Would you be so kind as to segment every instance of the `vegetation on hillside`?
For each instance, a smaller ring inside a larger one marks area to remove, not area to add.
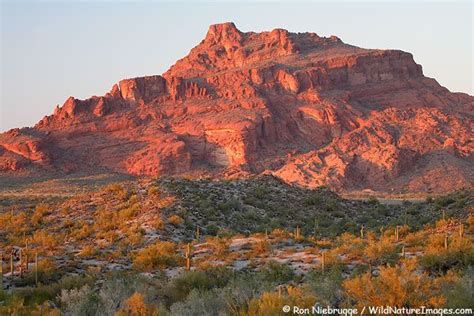
[[[3,255],[3,291],[0,295],[0,314],[25,315],[223,315],[279,315],[283,305],[313,306],[317,302],[324,306],[351,307],[370,305],[453,307],[472,307],[474,303],[472,284],[474,256],[473,238],[474,224],[472,191],[465,190],[415,203],[405,202],[395,205],[385,205],[374,199],[363,201],[344,200],[326,188],[311,190],[286,184],[271,176],[245,180],[223,181],[169,179],[111,184],[95,192],[80,193],[70,198],[55,200],[39,200],[34,203],[11,203],[4,201],[0,213],[0,250]],[[15,268],[13,280],[10,271],[10,257]]]

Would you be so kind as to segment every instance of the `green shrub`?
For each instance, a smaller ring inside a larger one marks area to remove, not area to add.
[[[303,203],[304,203],[305,206],[317,206],[321,204],[322,202],[321,196],[319,194],[315,193],[314,193],[309,196],[310,197],[305,198]]]
[[[168,304],[170,305],[175,302],[180,301],[187,297],[192,290],[203,291],[211,290],[211,289],[225,286],[231,278],[232,273],[229,269],[223,268],[211,268],[213,269],[189,271],[178,276],[171,281],[165,289],[164,293],[168,298]]]
[[[185,300],[176,303],[172,305],[170,309],[171,315],[178,316],[201,315],[227,315],[227,305],[225,300],[215,291],[206,291],[192,290]]]
[[[219,227],[213,224],[210,224],[206,226],[206,232],[207,234],[212,236],[216,236],[219,230]]]
[[[292,269],[287,265],[279,263],[275,261],[269,261],[260,271],[265,281],[279,283],[286,283],[294,279],[295,275]]]

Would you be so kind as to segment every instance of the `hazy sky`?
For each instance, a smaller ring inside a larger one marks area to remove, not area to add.
[[[45,115],[52,113],[56,104],[61,104],[71,95],[82,99],[94,95],[103,95],[120,79],[162,73],[203,39],[210,24],[233,20],[241,31],[260,31],[283,28],[296,32],[311,31],[323,36],[336,35],[346,42],[360,47],[401,49],[413,53],[416,62],[422,65],[426,76],[436,78],[438,82],[452,91],[474,94],[473,79],[473,5],[471,1],[459,2],[317,2],[258,2],[210,2],[206,3],[186,2],[34,2],[1,0],[1,86],[0,131],[15,127],[32,126]]]

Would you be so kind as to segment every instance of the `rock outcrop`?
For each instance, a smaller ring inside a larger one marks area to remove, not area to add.
[[[336,37],[321,37],[314,33],[293,33],[279,29],[263,33],[242,32],[232,23],[211,25],[205,39],[162,75],[122,80],[104,96],[80,100],[71,97],[50,116],[45,117],[32,128],[16,129],[0,135],[0,173],[11,175],[19,170],[34,171],[44,170],[63,172],[107,170],[117,172],[151,176],[173,175],[233,177],[272,172],[286,181],[308,186],[328,185],[337,190],[357,190],[368,189],[387,192],[446,191],[471,185],[474,177],[472,152],[474,97],[464,94],[451,92],[423,74],[421,66],[415,63],[411,54],[402,51],[365,49],[346,44]]]

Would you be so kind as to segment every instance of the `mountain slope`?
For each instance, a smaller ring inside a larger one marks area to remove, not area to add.
[[[180,175],[222,177],[233,177],[264,173],[272,173],[287,181],[309,186],[328,185],[335,189],[347,191],[365,189],[384,191],[447,191],[471,185],[474,177],[472,153],[474,97],[465,94],[449,92],[434,80],[423,76],[421,66],[415,63],[411,54],[402,51],[364,49],[346,44],[336,37],[324,38],[312,33],[292,33],[280,29],[259,33],[239,31],[232,22],[210,26],[206,38],[161,76],[151,76],[122,80],[104,96],[80,100],[71,97],[50,116],[43,118],[34,128],[14,129],[0,135],[0,170],[4,176],[45,172],[93,172],[103,170],[147,176]]]

